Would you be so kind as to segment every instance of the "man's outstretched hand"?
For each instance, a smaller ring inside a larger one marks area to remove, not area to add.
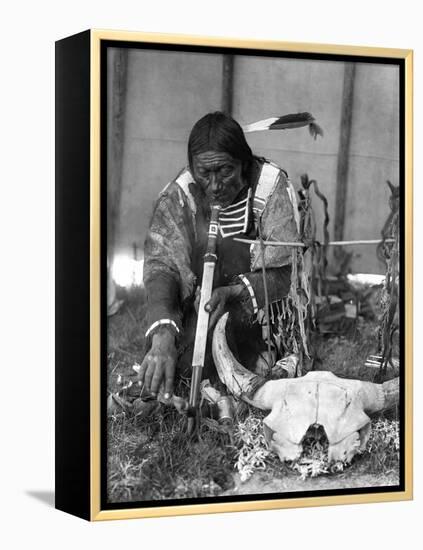
[[[159,391],[160,386],[164,381],[164,396],[166,399],[170,398],[173,392],[176,364],[177,353],[174,334],[165,327],[163,327],[153,335],[150,349],[145,356],[140,368],[139,375],[139,379],[143,387],[143,392],[149,392],[152,396],[156,397]]]
[[[214,290],[210,299],[205,306],[205,310],[211,313],[209,320],[209,331],[213,329],[219,319],[226,311],[228,303],[235,301],[241,297],[245,290],[244,286],[240,283],[235,285],[231,285],[219,287]]]
[[[140,368],[139,375],[139,380],[143,386],[143,392],[149,393],[153,396],[156,397],[162,384],[164,383],[164,398],[169,399],[172,395],[175,375],[177,354],[175,339],[173,332],[164,326],[153,335],[150,349],[145,356]],[[213,329],[219,319],[227,309],[228,304],[241,298],[245,293],[245,289],[243,285],[239,284],[219,287],[214,290],[210,299],[205,306],[206,311],[210,311],[209,330]]]

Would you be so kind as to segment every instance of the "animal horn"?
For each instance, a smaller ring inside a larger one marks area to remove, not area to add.
[[[282,398],[290,382],[295,383],[290,379],[271,380],[267,381],[262,377],[249,371],[239,363],[228,346],[225,331],[229,313],[225,313],[220,319],[214,331],[212,346],[212,350],[214,361],[220,380],[234,396],[240,398],[257,407],[264,410],[271,409],[275,400]],[[368,413],[374,413],[394,407],[399,402],[399,377],[380,384],[362,381],[344,379],[344,383],[353,384],[359,391],[364,410]]]
[[[274,401],[275,395],[281,396],[288,380],[273,380],[266,381],[265,378],[253,373],[242,366],[234,356],[228,345],[226,337],[226,326],[229,314],[225,313],[219,320],[214,331],[212,346],[212,350],[214,361],[220,380],[234,396],[240,398],[254,406],[264,410],[271,409]]]
[[[377,384],[369,382],[361,382],[361,391],[363,398],[363,405],[365,410],[370,413],[380,412],[391,408],[398,404],[399,400],[399,376],[382,384]]]
[[[394,379],[387,381],[382,384],[384,395],[384,408],[385,410],[395,407],[399,402],[399,377],[394,378]]]
[[[265,379],[258,375],[251,372],[241,365],[234,356],[228,345],[225,331],[229,313],[225,313],[218,322],[214,331],[212,346],[212,352],[214,361],[220,380],[235,397],[247,397],[247,399],[252,399],[256,390],[265,383]]]

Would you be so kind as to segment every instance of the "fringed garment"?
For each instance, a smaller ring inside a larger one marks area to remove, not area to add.
[[[264,240],[295,242],[299,240],[298,227],[299,222],[294,190],[285,172],[275,164],[256,157],[248,184],[230,207],[226,208],[221,215],[217,247],[218,258],[213,288],[243,282],[245,286],[245,294],[240,303],[231,306],[231,320],[227,334],[230,347],[246,367],[254,365],[258,355],[266,348],[261,323],[265,298],[260,243],[249,245],[235,241],[234,237],[257,239],[260,221]],[[146,288],[148,305],[148,326],[161,319],[169,319],[175,322],[181,332],[179,342],[180,368],[190,365],[196,320],[195,299],[201,280],[210,214],[202,189],[195,182],[188,168],[185,168],[161,193],[155,206],[144,250],[144,283]],[[264,254],[268,299],[274,311],[288,293],[291,285],[291,267],[293,255],[292,247],[265,247]],[[252,316],[251,296],[253,292],[257,307]],[[211,357],[207,358],[206,367],[212,368]],[[278,322],[273,314],[272,322],[276,328]]]

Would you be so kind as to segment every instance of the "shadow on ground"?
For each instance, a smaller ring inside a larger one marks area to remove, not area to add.
[[[37,500],[50,507],[54,507],[55,503],[55,492],[53,491],[44,491],[28,490],[30,491],[26,491],[26,495],[27,495]]]

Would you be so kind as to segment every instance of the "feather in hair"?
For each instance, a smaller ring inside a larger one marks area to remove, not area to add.
[[[297,128],[308,126],[311,135],[315,140],[318,135],[323,136],[323,129],[315,122],[315,118],[308,112],[304,112],[302,113],[290,114],[261,120],[247,125],[243,127],[244,133],[249,133],[257,131],[272,130],[281,130]]]

